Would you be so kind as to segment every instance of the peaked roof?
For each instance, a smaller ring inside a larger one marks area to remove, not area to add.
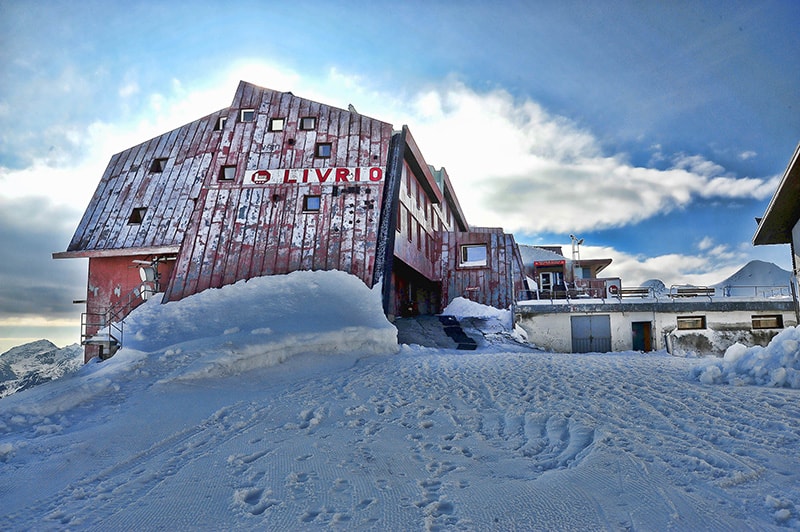
[[[166,253],[178,251],[187,233],[188,222],[203,191],[216,176],[220,165],[237,165],[240,170],[263,164],[291,168],[304,164],[302,158],[274,150],[265,139],[266,113],[287,117],[287,129],[295,127],[299,116],[319,116],[320,122],[332,121],[374,132],[386,129],[391,132],[391,125],[362,115],[356,112],[328,106],[295,96],[290,92],[281,92],[240,81],[231,105],[114,155],[108,165],[66,251],[53,254],[57,258]],[[238,118],[242,109],[254,109],[259,121],[245,123]],[[353,153],[361,155],[356,148]]]

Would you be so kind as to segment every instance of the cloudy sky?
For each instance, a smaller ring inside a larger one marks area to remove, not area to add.
[[[789,270],[788,247],[751,247],[755,216],[762,215],[800,137],[800,3],[793,1],[543,1],[539,2],[415,1],[329,1],[141,2],[0,0],[0,242],[5,254],[0,266],[0,350],[45,336],[60,345],[78,340],[80,306],[71,302],[85,297],[86,260],[51,260],[51,252],[64,250],[112,154],[230,104],[239,79],[341,107],[353,104],[359,112],[400,126],[408,124],[429,164],[447,168],[471,225],[503,226],[524,244],[562,244],[569,255],[571,233],[584,239],[581,257],[615,259],[606,272],[633,286],[649,278],[701,284],[718,282],[753,258],[767,260]]]

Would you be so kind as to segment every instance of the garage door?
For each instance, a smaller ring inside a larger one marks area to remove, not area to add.
[[[611,340],[610,315],[594,315],[592,316],[571,316],[572,340],[572,350],[574,353],[597,352],[611,352]]]

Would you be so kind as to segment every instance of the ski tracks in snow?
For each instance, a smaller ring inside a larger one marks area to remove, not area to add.
[[[769,512],[791,514],[800,500],[797,455],[775,464],[776,433],[789,448],[798,448],[800,408],[783,390],[708,387],[688,381],[688,364],[663,356],[515,354],[454,354],[406,347],[399,356],[363,359],[354,366],[266,387],[259,393],[257,380],[235,398],[209,400],[202,384],[173,391],[187,401],[216,401],[212,414],[194,424],[166,426],[158,442],[116,464],[98,470],[11,517],[21,524],[27,516],[42,515],[52,528],[205,528],[256,529],[531,529],[542,523],[551,529],[644,529],[689,528],[700,522],[709,530],[772,524]],[[751,495],[754,485],[774,494],[772,510]]]

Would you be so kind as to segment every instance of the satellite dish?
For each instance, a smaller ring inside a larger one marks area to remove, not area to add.
[[[144,266],[139,268],[140,277],[143,282],[153,282],[155,279],[155,269],[151,266]]]

